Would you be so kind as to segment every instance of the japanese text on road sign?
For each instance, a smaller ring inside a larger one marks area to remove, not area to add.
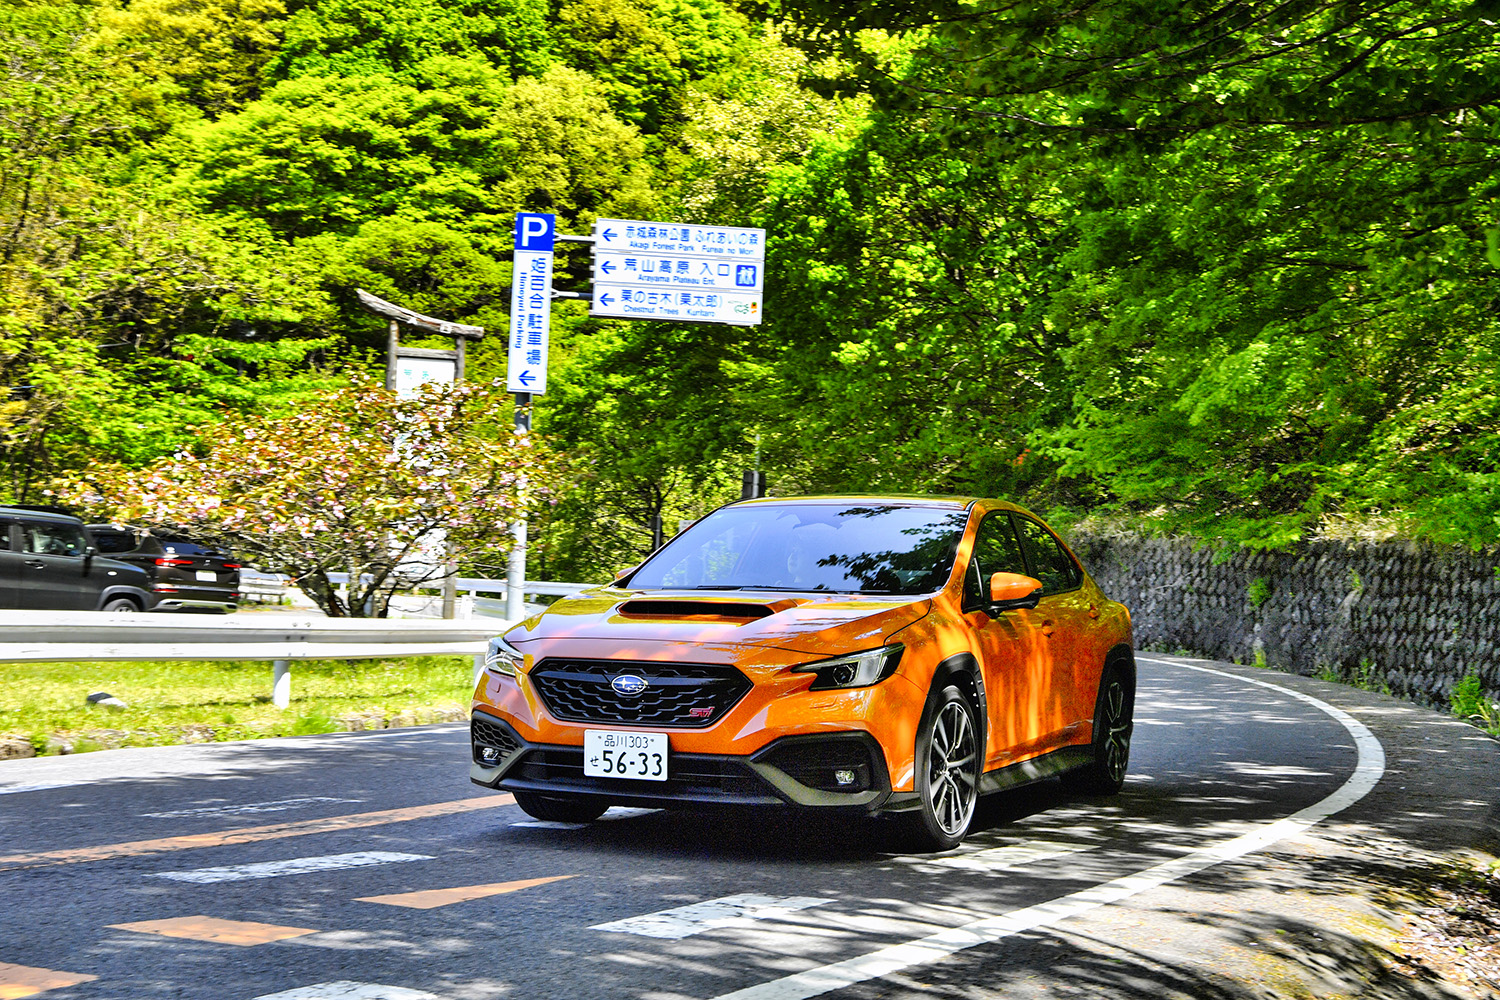
[[[540,394],[546,392],[546,385],[555,235],[555,215],[542,213],[518,213],[515,225],[514,263],[508,348],[507,386],[510,391]]]

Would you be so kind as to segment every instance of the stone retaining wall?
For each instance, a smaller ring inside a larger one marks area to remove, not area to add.
[[[1361,676],[1389,687],[1391,693],[1426,705],[1446,707],[1451,688],[1468,673],[1477,673],[1491,698],[1500,690],[1500,553],[1399,543],[1310,542],[1293,551],[1269,553],[1196,547],[1190,540],[1084,536],[1069,540],[1106,594],[1131,608],[1137,647],[1168,651],[1182,649],[1240,663],[1255,663],[1260,652],[1268,665],[1310,676],[1331,668],[1346,678]]]

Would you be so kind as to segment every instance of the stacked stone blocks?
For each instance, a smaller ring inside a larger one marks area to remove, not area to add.
[[[1453,684],[1474,672],[1492,698],[1500,692],[1500,553],[1399,542],[1365,543],[1313,541],[1289,551],[1263,552],[1212,546],[1186,539],[1081,536],[1072,540],[1075,550],[1106,593],[1131,608],[1138,648],[1170,651],[1182,649],[1240,663],[1259,662],[1308,676],[1330,671],[1388,687],[1391,693],[1423,704],[1446,707]]]

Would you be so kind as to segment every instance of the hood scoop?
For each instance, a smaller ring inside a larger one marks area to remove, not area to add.
[[[784,608],[760,603],[707,600],[660,599],[637,599],[626,601],[617,608],[617,613],[628,618],[688,620],[693,621],[731,621],[743,623],[771,616]]]

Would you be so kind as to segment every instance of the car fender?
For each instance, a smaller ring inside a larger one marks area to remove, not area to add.
[[[101,610],[109,601],[121,597],[127,597],[136,602],[141,611],[151,611],[156,602],[156,596],[150,592],[130,585],[114,585],[103,589],[95,610]]]

